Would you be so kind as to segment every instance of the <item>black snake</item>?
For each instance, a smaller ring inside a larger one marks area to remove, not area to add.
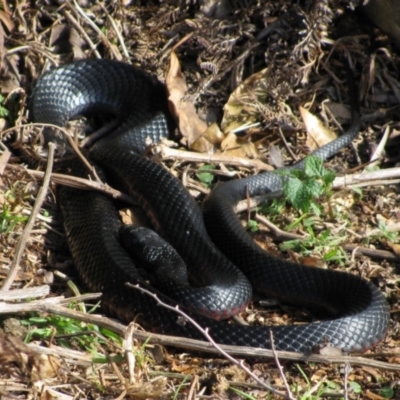
[[[233,210],[236,203],[246,197],[280,189],[282,184],[280,176],[274,173],[265,173],[223,184],[215,188],[204,202],[204,214],[180,182],[159,164],[140,156],[145,149],[145,137],[157,142],[162,136],[169,136],[169,120],[164,86],[152,76],[139,69],[120,62],[104,60],[86,60],[65,65],[45,73],[38,80],[33,91],[31,105],[32,119],[36,122],[45,122],[62,126],[75,115],[114,114],[119,121],[119,126],[113,133],[97,141],[90,150],[90,158],[104,169],[108,182],[133,196],[147,213],[159,234],[175,248],[187,266],[187,272],[176,274],[176,281],[164,282],[166,291],[165,302],[182,304],[186,309],[194,310],[201,325],[209,328],[211,336],[219,343],[269,348],[271,329],[277,350],[307,352],[320,345],[329,344],[347,351],[367,348],[381,340],[387,331],[389,316],[386,300],[375,286],[362,278],[343,272],[306,267],[273,257],[259,248],[243,229]],[[59,187],[59,198],[68,242],[79,276],[90,290],[103,292],[102,307],[128,321],[140,314],[143,326],[158,332],[201,339],[202,335],[189,324],[182,324],[175,314],[156,305],[154,299],[126,286],[125,282],[148,284],[121,242],[120,234],[123,229],[113,201],[102,193]],[[260,294],[275,297],[287,302],[324,310],[331,315],[331,319],[299,325],[265,327],[233,325],[225,321],[214,321],[198,314],[211,315],[219,320],[243,309],[250,300],[252,293],[251,287]],[[325,159],[350,143],[358,131],[359,123],[357,117],[350,130],[332,143],[318,150],[313,154]],[[84,176],[88,173],[78,162],[72,162],[63,167],[65,172]],[[303,168],[301,161],[293,168]]]

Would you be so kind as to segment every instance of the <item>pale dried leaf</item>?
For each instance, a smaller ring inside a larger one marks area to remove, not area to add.
[[[167,384],[167,378],[159,376],[151,381],[144,384],[138,385],[131,385],[126,388],[127,393],[131,396],[136,399],[158,399],[164,392],[166,388]]]
[[[220,145],[224,139],[224,135],[220,129],[217,123],[211,123],[206,130],[201,137],[200,137],[192,144],[191,149],[198,152],[212,154],[215,150],[215,146]]]
[[[259,154],[257,149],[254,143],[242,139],[236,136],[233,132],[229,132],[226,137],[221,144],[221,148],[224,152],[224,154],[232,156],[239,157],[258,158]]]
[[[329,346],[325,346],[319,349],[319,354],[327,356],[340,356],[343,354],[341,349],[334,347]]]
[[[18,54],[11,54],[5,58],[1,64],[0,81],[1,94],[8,94],[15,91],[21,91],[21,80],[23,79],[19,73],[19,68],[20,58]],[[0,50],[0,54],[2,54],[1,49]]]
[[[1,155],[0,153],[0,175],[3,175],[9,159],[11,157],[11,153],[6,147]]]
[[[74,59],[81,59],[85,57],[82,48],[85,42],[81,38],[76,30],[72,27],[66,24],[59,24],[61,25],[56,25],[52,28],[50,38],[50,45],[54,48],[56,52],[61,53],[68,53],[72,51],[74,55]]]
[[[169,106],[171,113],[177,121],[181,134],[186,140],[189,147],[207,130],[207,124],[198,117],[196,110],[193,104],[184,97],[187,95],[188,89],[182,73],[178,57],[176,56],[175,52],[171,52],[170,67],[166,79],[166,84],[169,95]]]
[[[12,19],[11,15],[4,10],[0,10],[0,20],[5,26],[9,32],[13,31],[15,27],[15,25]]]
[[[341,103],[338,103],[330,101],[326,101],[322,103],[322,105],[323,110],[327,109],[331,115],[333,115],[336,120],[339,121],[349,121],[351,118],[351,111],[348,107]]]
[[[306,144],[311,150],[315,150],[324,145],[330,142],[336,138],[336,134],[326,127],[319,119],[304,108],[300,106],[300,113],[306,128],[307,134],[307,139]]]
[[[226,133],[232,131],[245,124],[250,124],[260,120],[260,114],[259,107],[257,107],[257,102],[261,105],[265,103],[265,97],[267,94],[265,88],[265,82],[268,78],[272,68],[266,68],[252,75],[236,88],[229,98],[224,107],[224,114],[221,124],[222,130]]]
[[[272,145],[269,148],[269,164],[277,168],[281,168],[285,165],[284,164],[282,153],[279,147],[280,146]]]

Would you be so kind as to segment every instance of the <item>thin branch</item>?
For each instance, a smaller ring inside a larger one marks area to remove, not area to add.
[[[288,383],[282,367],[279,361],[278,354],[277,356],[274,340],[273,333],[271,329],[269,333],[270,337],[271,349],[273,353],[276,366],[278,367],[279,373],[281,377],[287,392],[291,399],[296,400],[293,396],[290,387]]]
[[[234,157],[222,154],[212,154],[198,153],[187,151],[173,149],[163,144],[160,144],[155,147],[155,153],[160,154],[163,159],[178,159],[191,162],[212,163],[222,163],[239,167],[254,168],[261,171],[272,171],[273,169],[270,165],[266,164],[260,160],[256,159],[250,159],[239,157]]]
[[[3,285],[0,289],[0,291],[8,291],[14,281],[16,275],[18,271],[21,259],[28,239],[31,231],[36,219],[36,217],[39,212],[41,208],[47,193],[50,181],[50,176],[52,171],[54,158],[54,144],[49,142],[48,151],[48,160],[46,169],[43,181],[42,186],[39,191],[31,214],[25,227],[24,231],[19,240],[15,250],[15,256],[10,268],[9,275],[4,279]]]
[[[108,47],[113,54],[115,58],[115,59],[120,60],[122,59],[121,55],[115,47],[111,44],[109,40],[103,33],[99,27],[88,17],[84,11],[75,0],[73,0],[74,7],[68,1],[67,3],[70,9],[73,10],[75,9],[88,24],[97,34],[105,46]]]
[[[255,375],[254,375],[250,369],[241,362],[237,360],[229,354],[219,345],[215,342],[209,334],[207,329],[202,328],[195,320],[190,317],[184,312],[177,307],[171,306],[163,302],[159,299],[157,295],[143,288],[138,285],[134,285],[127,283],[126,285],[132,288],[140,291],[146,294],[155,299],[155,300],[159,305],[176,313],[182,316],[196,328],[218,352],[231,362],[243,370],[265,389],[281,397],[286,399],[293,400],[293,396],[285,394],[268,385]]]
[[[82,313],[63,306],[82,301],[96,299],[100,297],[102,293],[91,293],[70,298],[58,297],[52,297],[27,303],[12,303],[0,302],[0,315],[16,314],[30,312],[44,312],[62,316],[93,324],[110,330],[122,336],[124,335],[127,326],[110,318],[99,315]],[[324,355],[314,354],[304,355],[304,354],[282,351],[277,351],[276,353],[280,359],[309,362],[342,364],[349,361],[352,365],[367,366],[383,370],[394,371],[400,371],[400,365],[394,364],[357,356]],[[132,337],[140,341],[167,346],[214,354],[219,354],[219,351],[209,343],[199,340],[152,333],[137,330],[133,333]],[[270,359],[274,357],[273,351],[266,349],[254,348],[245,346],[219,345],[223,350],[231,355],[243,358]],[[388,357],[395,356],[395,353],[383,353],[378,355],[380,357]]]
[[[12,290],[0,291],[0,301],[14,301],[18,300],[19,301],[23,299],[30,299],[34,298],[43,297],[50,293],[50,287],[47,285],[38,286],[29,288],[15,289]]]
[[[119,199],[129,204],[138,205],[130,196],[110,187],[107,184],[101,183],[87,179],[63,174],[55,173],[51,173],[50,178],[53,183],[60,184],[70,187],[78,189],[87,190],[95,190],[103,193],[115,199]],[[7,168],[19,170],[23,170],[30,175],[39,179],[43,179],[45,172],[27,169],[19,165],[8,164]]]
[[[102,3],[98,2],[96,3],[100,6],[110,22],[117,36],[121,46],[124,54],[127,60],[131,59],[130,58],[127,48],[125,44],[123,36],[117,26],[114,20],[110,15],[107,10],[103,5]]]
[[[64,15],[75,28],[82,36],[83,37],[93,53],[97,59],[101,59],[102,58],[96,47],[92,41],[89,36],[79,23],[72,15],[69,11],[65,10],[64,11]]]

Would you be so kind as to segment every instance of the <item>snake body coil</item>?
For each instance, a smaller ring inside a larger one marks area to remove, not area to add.
[[[389,318],[388,307],[384,297],[374,285],[356,276],[342,272],[306,267],[272,257],[258,247],[242,228],[233,211],[234,205],[248,194],[253,195],[281,189],[281,178],[273,172],[227,183],[216,188],[205,201],[204,210],[205,229],[201,211],[181,183],[160,165],[138,155],[145,150],[145,138],[149,137],[156,141],[169,134],[165,89],[156,79],[140,70],[122,63],[103,60],[86,60],[60,67],[44,74],[38,81],[33,92],[31,109],[34,121],[64,125],[71,118],[79,114],[87,115],[104,111],[115,113],[121,124],[112,134],[94,143],[89,156],[104,169],[109,182],[132,195],[148,213],[156,230],[176,249],[187,265],[190,285],[185,284],[186,277],[166,287],[166,301],[172,304],[178,303],[198,314],[211,316],[217,319],[225,318],[243,309],[251,298],[252,289],[264,295],[273,296],[288,302],[325,310],[334,318],[304,325],[264,327],[238,326],[196,315],[198,322],[209,329],[212,337],[219,343],[269,348],[271,329],[276,349],[306,352],[319,345],[329,344],[347,350],[368,348],[383,338],[387,329]],[[103,292],[103,306],[121,318],[129,320],[140,313],[144,325],[163,333],[202,339],[201,334],[189,325],[179,323],[175,314],[156,306],[154,299],[126,287],[125,282],[147,284],[139,273],[132,259],[121,245],[119,236],[122,225],[112,201],[103,194],[60,187],[59,196],[68,241],[75,264],[81,278],[90,290]],[[358,129],[357,121],[346,134],[315,153],[323,159],[335,154],[340,148],[350,143]],[[86,175],[80,164],[75,162],[66,167],[71,174]],[[294,168],[302,168],[301,162]]]

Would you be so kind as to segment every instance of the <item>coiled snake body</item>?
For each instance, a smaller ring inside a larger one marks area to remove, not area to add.
[[[182,304],[186,309],[194,310],[199,323],[208,328],[212,337],[218,343],[270,348],[270,329],[277,350],[307,352],[319,345],[329,344],[347,351],[368,348],[383,338],[387,329],[389,318],[387,303],[378,289],[366,280],[344,272],[310,268],[275,258],[261,250],[244,231],[233,210],[234,205],[244,197],[281,189],[281,177],[271,172],[223,184],[214,189],[204,203],[204,222],[200,209],[179,181],[160,165],[139,155],[145,150],[145,138],[150,137],[154,142],[169,134],[165,89],[153,76],[126,64],[104,60],[85,60],[57,68],[42,75],[34,88],[31,107],[33,121],[64,125],[71,118],[79,114],[88,115],[105,111],[116,115],[120,122],[119,127],[111,134],[95,143],[90,151],[90,158],[104,169],[109,182],[132,195],[147,212],[156,229],[178,252],[187,265],[188,274],[171,283],[166,283],[166,302]],[[148,285],[138,271],[131,257],[121,244],[120,233],[122,225],[112,200],[100,193],[60,187],[59,196],[68,243],[80,277],[90,290],[103,292],[102,303],[105,308],[122,319],[130,320],[136,315],[141,315],[144,326],[163,333],[202,339],[202,335],[188,324],[181,324],[175,314],[156,305],[154,299],[126,286],[126,281]],[[217,319],[225,318],[243,309],[251,298],[252,288],[263,295],[273,296],[288,302],[325,310],[334,316],[330,319],[303,325],[264,327],[233,325],[225,321],[215,321],[200,315],[212,316]],[[332,155],[349,143],[358,131],[358,122],[350,130],[332,143],[314,153],[324,159]],[[68,173],[82,175],[86,174],[78,162],[66,166]],[[295,168],[303,168],[300,162]]]

